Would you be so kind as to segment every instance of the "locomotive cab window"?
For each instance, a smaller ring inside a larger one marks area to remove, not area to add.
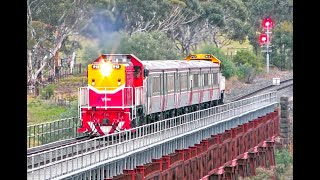
[[[140,78],[141,76],[141,67],[139,66],[134,66],[134,78]]]

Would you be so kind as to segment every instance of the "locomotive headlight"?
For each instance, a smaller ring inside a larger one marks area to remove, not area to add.
[[[108,76],[111,72],[112,68],[110,64],[108,63],[104,63],[101,65],[101,69],[100,70],[103,76]]]

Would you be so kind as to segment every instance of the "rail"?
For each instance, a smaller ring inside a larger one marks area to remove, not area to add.
[[[71,162],[81,162],[81,163],[72,168],[68,168],[64,171],[55,175],[50,173],[50,178],[71,172],[77,169],[80,169],[102,161],[109,160],[133,151],[155,143],[158,143],[169,138],[174,137],[211,124],[216,123],[243,113],[249,111],[268,105],[273,104],[278,102],[278,92],[269,92],[264,94],[218,106],[190,113],[176,117],[167,119],[150,124],[134,128],[135,133],[133,134],[129,131],[125,131],[80,142],[75,144],[57,148],[47,151],[27,156],[27,173],[32,173],[38,170],[45,170],[49,166],[60,165],[66,167]],[[84,158],[88,158],[89,157],[90,161],[84,161]]]

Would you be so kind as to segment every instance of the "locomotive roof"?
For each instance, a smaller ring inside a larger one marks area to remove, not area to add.
[[[178,69],[199,68],[209,68],[220,67],[220,65],[215,63],[210,62],[212,61],[196,60],[191,61],[181,60],[141,60],[142,64],[144,65],[146,69],[151,70],[159,70]]]

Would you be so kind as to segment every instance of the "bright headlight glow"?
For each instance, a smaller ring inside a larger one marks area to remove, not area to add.
[[[100,70],[103,76],[108,76],[111,72],[112,68],[110,64],[108,63],[104,63],[101,65],[101,69]]]

